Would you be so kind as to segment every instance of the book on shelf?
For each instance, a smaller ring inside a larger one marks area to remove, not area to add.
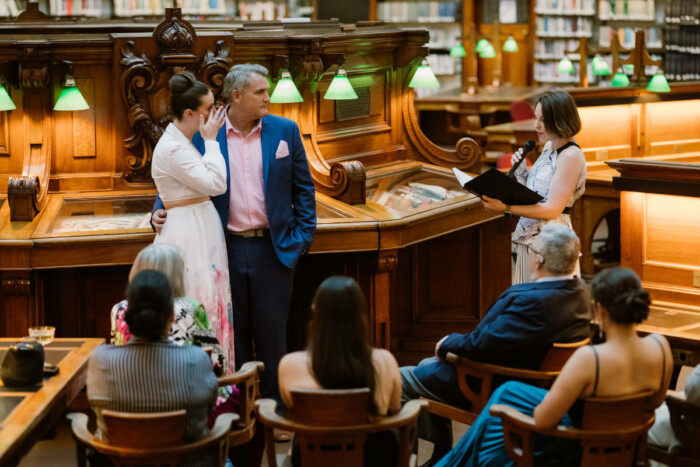
[[[535,7],[535,12],[540,15],[554,15],[558,14],[577,15],[591,15],[595,14],[594,0],[537,0]]]
[[[436,1],[384,1],[378,3],[378,19],[391,22],[417,22],[426,23],[449,22],[456,22],[455,16],[457,9],[458,2]]]
[[[592,21],[584,17],[573,18],[565,17],[538,17],[536,21],[536,35],[539,37],[559,37],[563,38],[572,37],[591,37],[592,33]]]
[[[696,0],[667,0],[665,11],[666,22],[670,24],[696,25],[700,25],[700,3]]]

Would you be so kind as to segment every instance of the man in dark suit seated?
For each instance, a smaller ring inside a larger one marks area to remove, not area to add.
[[[530,246],[531,254],[531,282],[511,286],[492,305],[486,315],[471,333],[463,334],[454,333],[444,337],[436,344],[436,356],[424,360],[417,366],[401,368],[403,401],[424,397],[468,409],[469,403],[460,392],[455,366],[445,360],[446,353],[451,352],[476,361],[527,369],[538,369],[553,342],[577,342],[589,336],[590,305],[586,286],[580,278],[574,277],[574,271],[579,257],[580,243],[574,231],[564,225],[550,223],[545,226]],[[435,443],[431,461],[440,459],[452,446],[452,433],[450,420],[430,414],[424,414],[419,422],[419,436]]]

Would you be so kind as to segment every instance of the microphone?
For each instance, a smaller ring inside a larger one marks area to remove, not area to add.
[[[527,155],[534,149],[535,145],[535,140],[529,139],[523,147],[523,151],[522,156],[511,168],[506,174],[508,178],[515,179],[515,172],[521,163],[525,160]]]

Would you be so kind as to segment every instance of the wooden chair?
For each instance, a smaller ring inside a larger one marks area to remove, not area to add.
[[[239,417],[235,414],[223,414],[217,418],[215,426],[203,438],[183,445],[183,439],[186,410],[160,413],[131,413],[103,410],[102,412],[107,428],[109,439],[98,439],[87,429],[88,415],[81,413],[71,413],[67,417],[71,422],[72,433],[75,440],[79,467],[86,467],[86,446],[90,446],[97,452],[110,457],[113,463],[118,466],[166,465],[174,467],[184,454],[216,449],[217,466],[225,466],[228,449],[228,436],[232,423],[237,422]]]
[[[646,444],[646,433],[654,421],[653,412],[647,410],[652,391],[632,395],[608,398],[590,397],[584,400],[583,417],[580,428],[575,428],[559,426],[554,428],[539,428],[534,425],[534,419],[507,405],[497,404],[491,406],[490,414],[502,418],[505,445],[510,457],[518,467],[534,467],[535,441],[535,434],[539,434],[576,440],[581,444],[582,450],[581,467],[616,467],[631,466],[644,461],[644,448]]]
[[[218,378],[218,385],[223,386],[234,385],[238,387],[241,395],[238,412],[239,420],[233,424],[228,441],[230,447],[238,446],[251,440],[255,433],[255,426],[256,420],[253,414],[255,400],[258,396],[259,377],[259,373],[264,371],[264,362],[254,361],[243,364],[240,370],[231,375]]]
[[[397,429],[399,434],[399,467],[406,467],[416,460],[413,451],[417,433],[417,418],[425,403],[421,401],[409,401],[398,414],[373,419],[368,412],[370,397],[368,388],[342,390],[323,390],[291,389],[294,410],[290,419],[276,414],[276,401],[269,399],[262,399],[257,402],[260,417],[266,429],[267,456],[271,467],[277,467],[280,462],[276,459],[272,430],[276,428],[293,432],[300,448],[301,467],[312,466],[355,467],[363,464],[364,444],[368,433]]]
[[[683,398],[670,394],[666,396],[666,403],[669,409],[671,425],[676,438],[682,443],[683,448],[680,452],[672,454],[664,448],[648,445],[647,450],[648,458],[675,467],[700,466],[700,407],[690,404]]]
[[[554,343],[545,356],[539,370],[528,370],[478,362],[450,353],[446,355],[446,360],[454,364],[457,370],[459,387],[464,397],[471,402],[471,409],[467,410],[433,400],[425,399],[428,403],[427,408],[428,412],[470,425],[471,425],[487,403],[493,391],[493,378],[498,376],[514,380],[526,380],[541,387],[549,387],[559,374],[563,366],[576,349],[588,344],[591,339],[587,338],[581,341],[570,343]],[[479,381],[480,387],[479,392],[474,392],[467,383],[467,377]]]

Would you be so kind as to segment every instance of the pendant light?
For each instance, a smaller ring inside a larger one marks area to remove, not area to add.
[[[517,43],[514,39],[513,36],[509,36],[503,46],[503,51],[506,52],[518,52],[519,49]]]
[[[611,74],[608,63],[600,55],[596,55],[593,60],[592,65],[593,70],[593,74],[597,76],[606,76]]]
[[[0,111],[7,111],[16,109],[16,107],[5,87],[6,82],[5,82],[4,78],[0,77]]]
[[[358,97],[351,84],[343,67],[339,66],[337,72],[323,97],[324,99],[335,100],[348,100],[357,99]]]
[[[475,49],[476,53],[481,54],[481,53],[486,46],[490,44],[488,40],[484,38],[481,38],[477,43],[475,47]]]
[[[427,59],[423,59],[420,65],[416,71],[408,86],[412,88],[436,88],[441,86],[430,66]]]
[[[294,103],[303,102],[303,98],[296,87],[288,70],[284,70],[270,98],[270,103]]]
[[[487,41],[487,43],[483,48],[479,55],[482,58],[496,58],[496,53],[495,49],[491,43]]]
[[[611,86],[614,87],[625,87],[629,86],[630,82],[629,79],[625,73],[624,73],[622,68],[620,68],[616,74],[614,76],[612,80]]]
[[[452,57],[462,58],[466,56],[466,52],[462,44],[460,42],[460,44],[453,46],[450,50],[449,55]]]
[[[89,109],[89,106],[80,92],[73,77],[72,64],[71,62],[64,61],[65,66],[67,66],[66,78],[65,80],[64,87],[54,107],[54,111],[76,111]]]

